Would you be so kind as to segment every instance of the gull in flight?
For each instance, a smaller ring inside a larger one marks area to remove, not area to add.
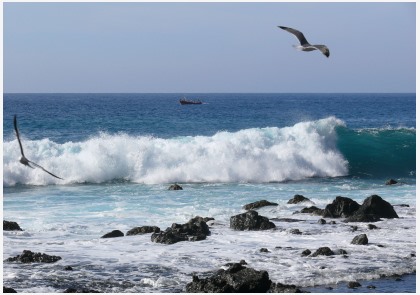
[[[52,176],[59,179],[63,179],[53,174],[45,169],[39,165],[27,159],[24,154],[22,144],[20,138],[19,132],[17,126],[17,119],[15,114],[14,117],[14,127],[19,144],[22,156],[20,160],[20,163],[33,169],[35,168],[30,165],[31,164],[41,169]]]
[[[328,47],[324,45],[312,45],[307,41],[302,32],[299,31],[292,28],[290,28],[282,26],[277,26],[280,28],[291,33],[296,36],[300,43],[300,46],[295,46],[296,49],[303,51],[308,51],[319,50],[328,58],[330,54]]]

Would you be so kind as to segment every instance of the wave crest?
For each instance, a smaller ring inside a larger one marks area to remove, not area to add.
[[[348,175],[348,163],[336,147],[337,136],[335,130],[337,126],[345,126],[342,121],[333,117],[320,120],[299,123],[293,126],[281,128],[274,127],[246,129],[235,132],[219,132],[212,136],[191,136],[166,139],[141,136],[130,136],[126,134],[113,135],[102,133],[83,142],[68,142],[60,145],[47,139],[32,141],[23,139],[25,156],[66,180],[61,181],[51,177],[40,169],[29,169],[19,163],[19,148],[16,140],[4,143],[3,186],[12,186],[19,184],[37,185],[83,183],[100,183],[121,179],[133,182],[150,184],[178,182],[278,182],[289,180],[298,180],[311,177],[332,177]]]

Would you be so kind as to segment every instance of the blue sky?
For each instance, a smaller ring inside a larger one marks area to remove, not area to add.
[[[4,92],[166,92],[183,93],[230,92],[415,92],[416,80],[415,3],[217,3],[4,3],[3,42],[4,57],[3,64]],[[299,43],[293,35],[277,28],[278,25],[289,26],[302,31],[311,44],[327,44],[331,53],[330,59],[317,52],[298,52],[291,46]]]

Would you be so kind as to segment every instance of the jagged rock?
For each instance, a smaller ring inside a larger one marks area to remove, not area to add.
[[[377,226],[372,224],[368,224],[367,226],[369,230],[378,229],[378,227]]]
[[[310,206],[312,207],[307,207],[302,209],[300,212],[301,213],[309,213],[315,215],[323,215],[324,213],[324,209],[320,209],[315,206]]]
[[[123,237],[124,235],[124,233],[119,230],[113,230],[113,231],[106,234],[101,237],[102,238],[110,238]]]
[[[342,221],[346,223],[351,222],[377,222],[381,220],[378,216],[370,214],[368,215],[357,215],[351,216]]]
[[[20,255],[6,259],[5,262],[13,262],[30,263],[34,263],[36,262],[41,263],[53,263],[58,261],[62,259],[60,256],[54,256],[48,255],[44,253],[35,253],[29,250],[24,250],[21,255]]]
[[[301,256],[307,256],[311,254],[311,251],[308,249],[304,250],[301,254]]]
[[[169,190],[183,190],[183,189],[180,185],[176,184],[171,185],[168,189]]]
[[[367,245],[368,243],[368,239],[366,234],[362,234],[360,235],[359,235],[353,238],[352,242],[351,243],[351,244],[362,245]]]
[[[272,283],[269,290],[268,289],[268,293],[303,293],[299,288],[294,285],[288,285],[280,283]]]
[[[310,199],[307,198],[302,195],[295,194],[293,198],[288,201],[287,204],[297,204],[299,203],[308,201],[311,202]]]
[[[311,256],[311,257],[315,257],[321,255],[325,256],[329,256],[334,255],[334,252],[328,247],[321,247],[317,249]]]
[[[333,203],[327,205],[325,209],[324,210],[323,217],[337,218],[342,217],[346,217],[350,216],[356,211],[359,209],[360,205],[356,202],[349,198],[338,196],[337,196],[333,202]]]
[[[386,181],[386,185],[391,185],[399,183],[397,181],[393,179],[390,179]]]
[[[351,281],[353,282],[349,282],[347,286],[352,289],[357,288],[361,286],[361,284],[356,281]]]
[[[3,293],[17,293],[17,291],[12,288],[3,286]]]
[[[156,226],[143,226],[141,227],[136,227],[130,230],[126,233],[126,236],[139,235],[150,233],[155,233],[160,232],[160,228]]]
[[[186,288],[186,292],[193,293],[265,293],[270,289],[271,283],[267,271],[258,271],[254,269],[246,267],[238,263],[235,263],[226,270],[218,270],[212,277],[200,279],[198,276],[193,275],[193,281],[187,284]]]
[[[298,229],[292,229],[289,231],[291,234],[302,235],[302,232]]]
[[[353,215],[358,216],[373,215],[379,218],[399,218],[392,205],[377,195],[372,195],[364,200],[363,204],[360,207]]]
[[[243,209],[248,210],[257,209],[266,206],[278,206],[278,204],[276,203],[270,202],[266,200],[261,200],[259,201],[244,205],[243,208]]]
[[[11,221],[9,221],[3,220],[3,230],[6,231],[22,231],[22,230],[18,224],[18,223]]]
[[[261,216],[255,210],[250,210],[250,211],[230,217],[230,228],[237,230],[264,230],[271,229],[276,227],[274,223],[270,221],[267,217]]]
[[[318,224],[326,224],[326,220],[325,220],[321,218],[321,219],[318,220]]]
[[[211,234],[208,226],[205,221],[207,219],[197,216],[191,219],[187,223],[180,225],[182,224],[173,223],[171,227],[167,228],[165,231],[161,231],[157,233],[152,233],[151,240],[154,242],[166,244],[173,244],[182,241],[198,241],[206,239],[207,236]]]

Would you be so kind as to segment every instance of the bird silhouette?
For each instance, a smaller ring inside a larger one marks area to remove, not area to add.
[[[59,177],[48,171],[41,166],[29,160],[25,157],[20,137],[19,131],[17,125],[17,117],[18,116],[14,115],[14,127],[18,141],[20,148],[21,154],[20,163],[33,169],[35,168],[31,166],[31,164],[36,167],[41,169],[52,176],[59,179],[63,180],[63,178]]]
[[[328,59],[330,52],[327,46],[323,45],[311,45],[306,39],[302,32],[292,28],[281,26],[277,26],[280,28],[291,33],[296,36],[300,43],[300,46],[295,46],[296,49],[303,51],[310,51],[317,50],[321,51]]]

